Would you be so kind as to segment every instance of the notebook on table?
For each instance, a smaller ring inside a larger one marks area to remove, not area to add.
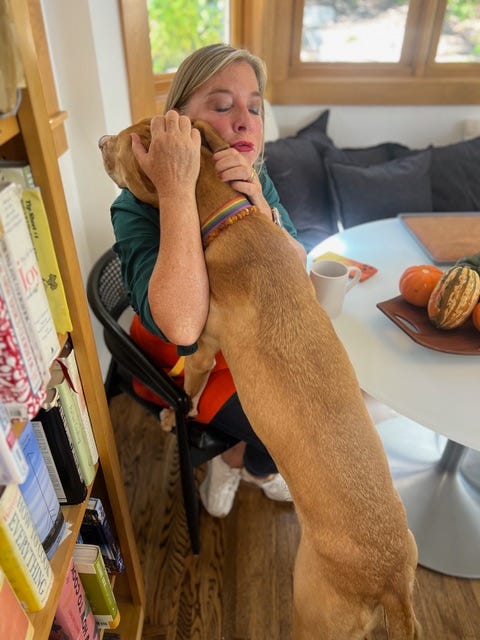
[[[432,262],[441,265],[453,264],[460,258],[480,252],[480,212],[447,212],[445,213],[411,213],[399,214],[399,218],[405,226],[412,234],[422,247]]]

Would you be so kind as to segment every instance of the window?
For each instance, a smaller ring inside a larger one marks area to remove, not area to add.
[[[269,48],[276,53],[266,60],[272,80],[270,97],[273,103],[288,104],[470,104],[480,102],[480,0],[277,0],[272,0],[273,24],[271,31],[276,42]],[[278,47],[278,42],[289,43],[285,48]]]
[[[153,66],[153,71],[156,76],[175,72],[182,60],[191,53],[202,46],[219,42],[228,42],[230,37],[229,20],[229,13],[230,3],[226,0],[147,0],[151,51]]]
[[[218,29],[228,27],[230,31],[229,41],[236,46],[244,46],[266,61],[269,75],[268,96],[272,104],[350,104],[354,105],[453,104],[480,104],[480,0],[134,0],[120,0],[133,120],[161,111],[172,74],[158,72],[174,69],[187,53],[204,43],[200,38],[209,37],[217,39]],[[184,16],[180,6],[202,7],[197,15]],[[199,27],[202,11],[206,18],[204,27]],[[175,48],[178,57],[172,57]]]

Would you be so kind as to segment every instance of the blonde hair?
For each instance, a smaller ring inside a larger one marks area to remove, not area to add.
[[[177,109],[181,112],[185,111],[188,101],[196,90],[209,79],[228,65],[237,62],[247,62],[252,68],[257,79],[260,94],[263,98],[267,79],[264,61],[244,49],[238,49],[222,43],[217,43],[200,48],[188,56],[180,65],[175,75],[165,103],[164,113],[172,109]],[[263,118],[263,100],[262,102],[262,120]]]

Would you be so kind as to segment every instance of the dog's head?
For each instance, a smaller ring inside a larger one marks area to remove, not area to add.
[[[106,172],[120,188],[127,188],[140,200],[158,208],[157,192],[153,184],[145,174],[138,163],[132,150],[131,133],[138,133],[144,148],[148,150],[151,138],[150,127],[150,119],[145,119],[123,130],[116,135],[105,135],[98,142],[103,157],[103,161]],[[219,208],[238,194],[228,184],[221,181],[216,174],[213,159],[213,153],[230,147],[209,124],[201,120],[197,119],[192,121],[192,125],[200,131],[202,143],[201,150],[201,166],[196,188],[196,194],[200,220],[204,222],[212,212]]]
[[[156,190],[153,184],[144,173],[138,163],[132,150],[131,133],[138,133],[144,148],[148,150],[151,138],[150,131],[150,119],[145,119],[121,131],[116,135],[106,135],[101,137],[98,144],[101,151],[105,170],[115,183],[121,188],[128,188],[139,200],[158,207],[158,202]]]
[[[140,200],[158,208],[158,202],[156,189],[141,169],[133,152],[131,134],[136,133],[147,151],[150,145],[150,119],[144,119],[121,131],[116,135],[103,135],[98,142],[103,159],[105,170],[115,183],[121,188],[127,188]],[[193,120],[192,125],[200,131],[202,139],[200,176],[197,185],[197,198],[202,208],[211,209],[209,201],[213,195],[211,187],[213,186],[216,192],[215,200],[223,198],[218,191],[231,194],[233,190],[218,179],[213,165],[212,156],[215,152],[224,149],[228,149],[228,145],[211,126],[202,120]]]

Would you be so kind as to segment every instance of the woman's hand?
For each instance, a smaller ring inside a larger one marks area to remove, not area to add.
[[[146,150],[137,134],[132,134],[132,150],[141,168],[157,189],[160,201],[164,198],[176,197],[179,192],[194,191],[200,168],[200,148],[201,140],[199,130],[192,128],[190,119],[172,110],[164,116],[155,116],[151,121],[151,139],[150,148]]]
[[[233,147],[214,153],[215,168],[220,179],[225,182],[229,182],[235,190],[245,195],[252,204],[258,207],[259,210],[271,219],[271,211],[269,206],[263,195],[260,181],[253,167],[242,156],[242,154]]]

